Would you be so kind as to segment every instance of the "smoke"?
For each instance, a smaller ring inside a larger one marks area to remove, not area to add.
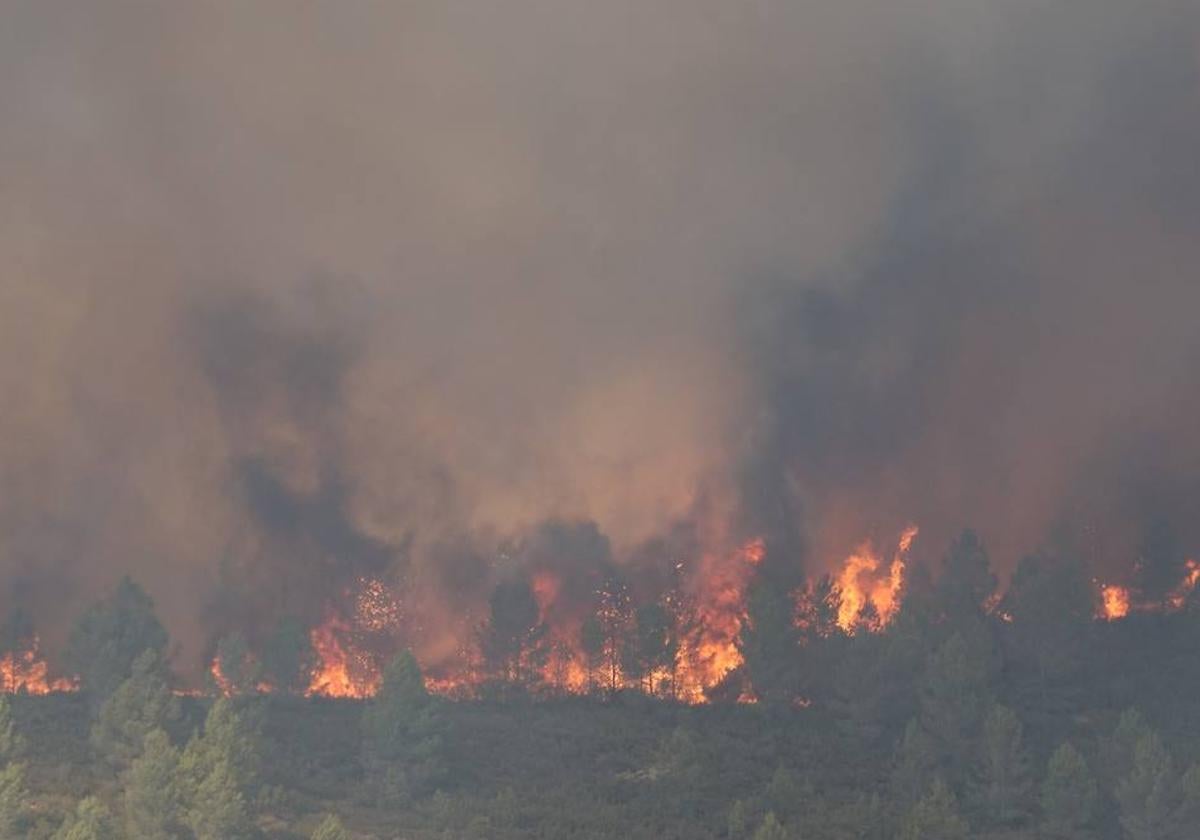
[[[581,599],[599,567],[639,568],[658,581],[715,516],[736,531],[765,535],[774,564],[826,569],[863,537],[921,523],[919,550],[937,554],[954,529],[976,525],[1002,569],[1066,528],[1109,569],[1125,566],[1146,520],[1164,516],[1195,547],[1200,395],[1196,224],[1200,219],[1200,17],[1189,3],[910,1],[607,3],[103,3],[9,0],[0,45],[0,579],[7,602],[36,606],[41,631],[53,645],[77,610],[126,572],[151,589],[190,668],[216,632],[293,612],[312,617],[364,576],[380,576],[405,594],[407,620],[443,652],[462,636],[510,560],[556,570]]]

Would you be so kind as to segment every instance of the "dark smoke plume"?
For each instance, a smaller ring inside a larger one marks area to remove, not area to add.
[[[0,595],[32,609],[51,649],[81,607],[127,572],[147,584],[181,646],[179,664],[197,668],[216,634],[297,612],[313,622],[369,575],[401,593],[406,626],[433,656],[447,655],[481,618],[491,586],[514,570],[554,570],[571,605],[591,597],[596,578],[620,573],[639,594],[661,591],[716,530],[728,541],[761,534],[780,579],[833,567],[865,535],[889,540],[909,521],[923,526],[918,549],[935,557],[961,526],[978,527],[1002,573],[1049,540],[1071,543],[1109,577],[1127,574],[1147,544],[1200,552],[1200,329],[1200,166],[1200,12],[1180,0],[1074,2],[923,0],[786,3],[662,2],[146,3],[10,0],[0,43]]]

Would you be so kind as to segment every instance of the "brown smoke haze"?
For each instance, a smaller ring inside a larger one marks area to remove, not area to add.
[[[0,0],[0,603],[29,605],[51,648],[80,608],[127,572],[148,587],[193,669],[216,632],[290,612],[313,616],[358,574],[384,577],[406,594],[406,612],[429,650],[448,649],[517,543],[583,563],[638,564],[648,542],[713,509],[799,568],[829,569],[861,538],[921,523],[920,551],[935,559],[958,528],[978,527],[1001,570],[1051,540],[1071,540],[1101,569],[1128,567],[1146,521],[1166,517],[1189,546],[1200,548],[1200,19],[1195,3],[941,0],[566,2],[88,2]],[[546,521],[595,523],[546,531]]]

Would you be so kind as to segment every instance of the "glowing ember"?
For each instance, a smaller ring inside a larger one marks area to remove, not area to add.
[[[381,580],[370,578],[359,578],[359,590],[355,599],[355,622],[359,628],[374,632],[394,631],[399,628],[402,616],[400,604],[391,591]]]
[[[920,529],[911,524],[901,535],[893,558],[883,575],[883,561],[870,541],[865,542],[846,560],[837,580],[840,599],[837,622],[844,632],[852,633],[857,629],[863,609],[870,602],[877,617],[875,626],[866,628],[875,631],[887,625],[898,609],[907,554]]]
[[[34,636],[28,640],[27,648],[20,652],[9,651],[0,658],[0,687],[6,693],[25,693],[35,695],[43,695],[59,692],[70,692],[76,689],[74,681],[67,679],[49,679],[48,674],[48,665],[40,655],[38,638]]]
[[[1177,610],[1183,608],[1200,580],[1200,563],[1194,559],[1188,559],[1185,564],[1186,573],[1184,578],[1180,583],[1168,596],[1168,603],[1171,608]]]

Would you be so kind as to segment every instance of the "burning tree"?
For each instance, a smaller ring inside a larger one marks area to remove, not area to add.
[[[547,628],[541,619],[539,606],[527,579],[520,577],[498,584],[489,601],[489,620],[482,630],[480,642],[483,655],[495,678],[510,685],[528,688],[538,681],[548,653],[545,643]]]

